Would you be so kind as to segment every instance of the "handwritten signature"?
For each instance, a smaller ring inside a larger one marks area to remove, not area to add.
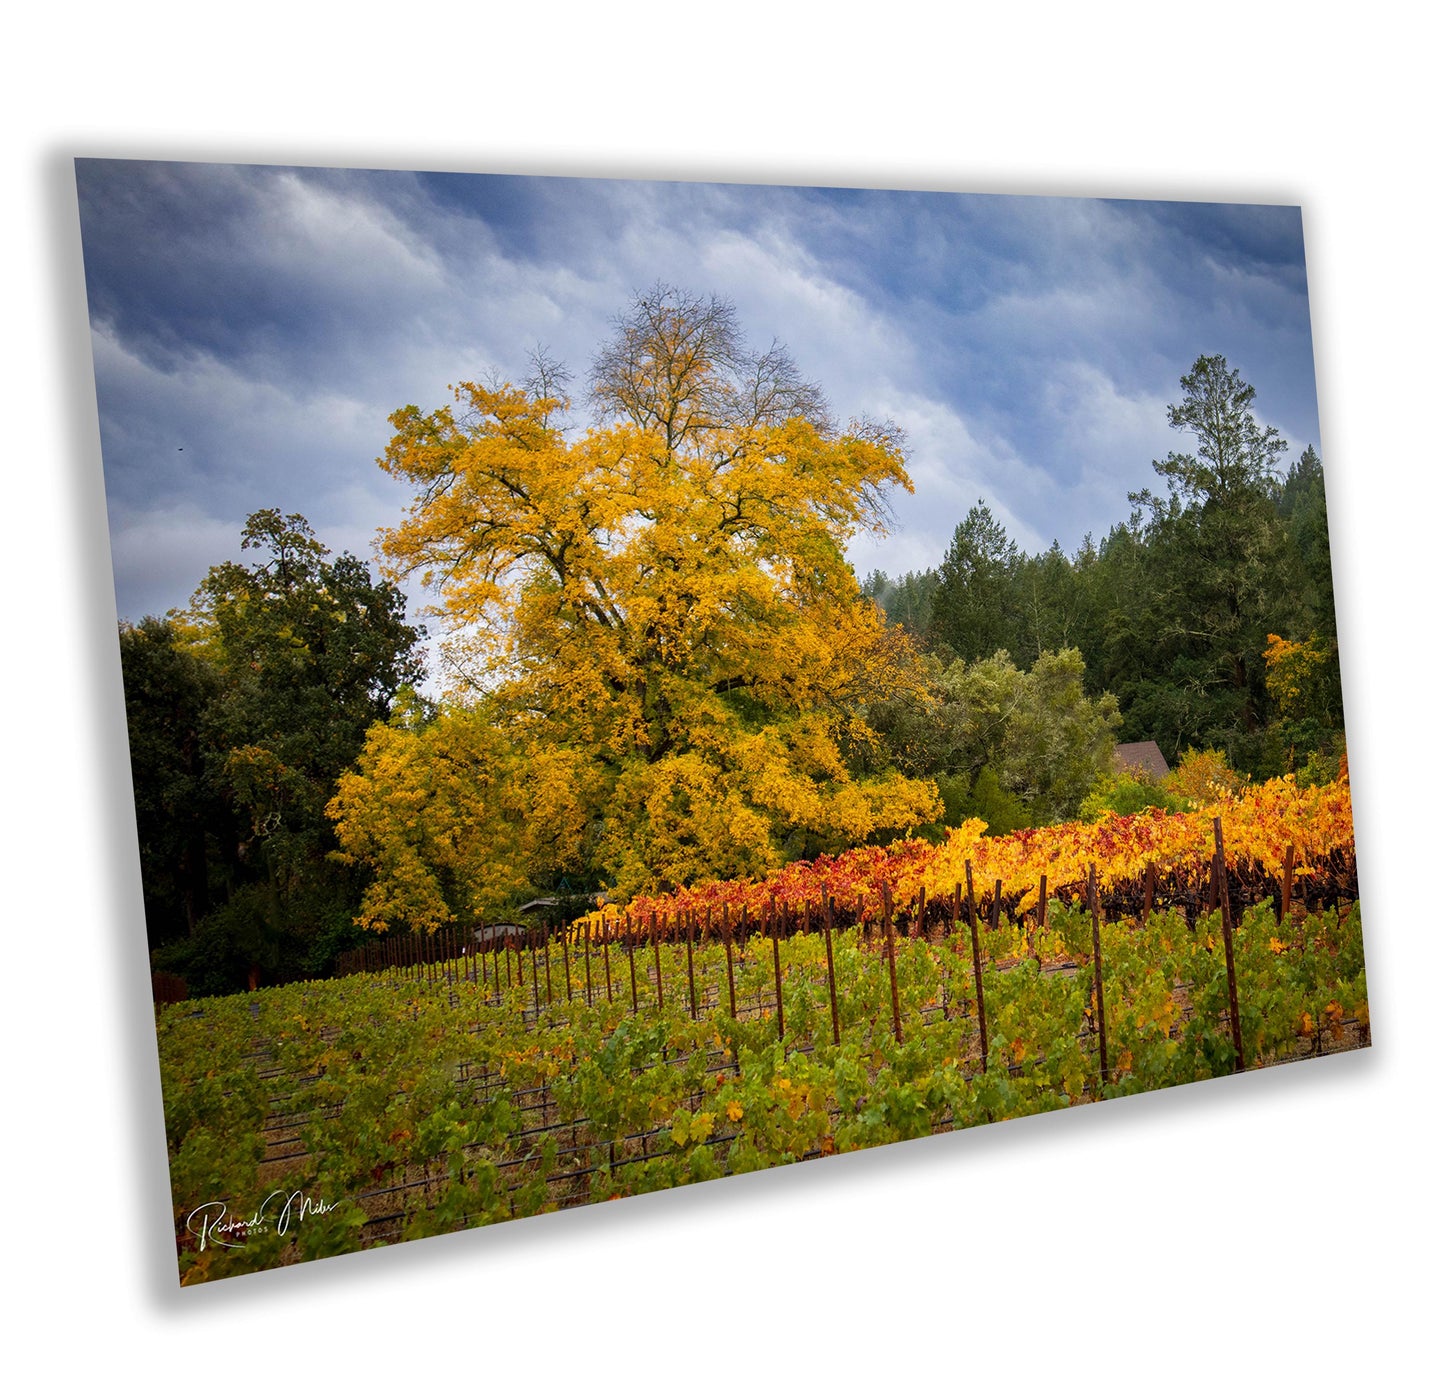
[[[308,1216],[323,1216],[336,1209],[339,1203],[315,1200],[298,1189],[289,1193],[279,1190],[269,1194],[249,1217],[236,1216],[225,1201],[207,1202],[193,1209],[186,1218],[186,1227],[196,1238],[200,1250],[211,1244],[228,1248],[242,1248],[254,1234],[273,1230],[278,1235],[285,1235],[293,1225],[299,1226]],[[281,1197],[279,1208],[273,1204]],[[275,1220],[270,1218],[274,1208]]]

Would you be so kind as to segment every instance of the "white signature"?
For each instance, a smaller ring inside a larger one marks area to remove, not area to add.
[[[208,1202],[193,1209],[186,1218],[186,1228],[197,1238],[199,1250],[210,1244],[231,1248],[241,1248],[254,1233],[274,1229],[276,1234],[284,1236],[294,1223],[297,1227],[307,1216],[323,1216],[334,1210],[339,1203],[313,1199],[299,1190],[288,1193],[278,1190],[269,1194],[249,1217],[237,1217],[223,1200]],[[272,1223],[270,1213],[277,1198],[283,1198]]]

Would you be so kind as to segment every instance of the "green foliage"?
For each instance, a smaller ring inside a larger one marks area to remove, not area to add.
[[[1303,761],[1298,763],[1294,770],[1297,781],[1303,785],[1322,786],[1338,780],[1346,765],[1346,752],[1343,731],[1331,735],[1328,741],[1309,753]]]
[[[1154,739],[1170,761],[1187,747],[1223,749],[1234,766],[1262,777],[1286,771],[1334,745],[1342,720],[1323,467],[1310,446],[1280,481],[1276,468],[1287,446],[1277,430],[1259,422],[1253,411],[1255,391],[1221,356],[1201,356],[1181,379],[1182,399],[1169,407],[1168,422],[1192,438],[1192,452],[1174,452],[1154,464],[1164,492],[1131,492],[1132,513],[1096,543],[1087,537],[1071,558],[1055,544],[1036,556],[1020,552],[982,501],[958,527],[945,559],[933,578],[926,643],[940,661],[981,660],[1002,648],[1021,666],[1049,653],[1076,648],[1086,660],[1086,689],[1118,698],[1121,740]],[[1264,654],[1270,635],[1311,639],[1324,659],[1300,715],[1281,715],[1267,690]],[[905,585],[875,574],[868,586],[893,619]]]
[[[779,1035],[772,940],[752,935],[731,949],[737,1016],[729,1005],[726,952],[717,940],[634,950],[640,997],[634,1012],[625,946],[573,945],[566,976],[556,942],[542,952],[535,996],[527,954],[435,965],[418,976],[364,975],[164,1008],[156,1016],[182,1280],[238,1274],[397,1238],[408,1239],[629,1195],[1227,1074],[1235,1069],[1220,921],[1216,913],[1191,928],[1177,912],[1158,911],[1144,924],[1104,922],[1100,934],[1110,1072],[1100,1074],[1089,911],[1053,900],[1047,930],[1031,930],[1039,958],[986,962],[982,976],[989,1035],[981,1044],[968,923],[893,940],[900,1035],[894,1033],[888,950],[853,928],[831,934],[839,1035],[835,1045],[822,934],[797,934],[778,943],[785,1025]],[[1245,912],[1233,941],[1246,1066],[1361,1044],[1370,1021],[1358,911],[1307,914],[1280,928],[1268,902]],[[236,1250],[202,1245],[187,1222],[199,1202],[224,1201],[242,1218],[269,1200],[260,1228]],[[296,1155],[279,1181],[266,1165],[268,1114],[282,1091]],[[276,1187],[336,1207],[278,1229]],[[994,958],[1019,941],[1019,929],[981,929]],[[687,986],[689,965],[700,997],[696,1018]]]
[[[1200,356],[1180,383],[1186,395],[1180,404],[1168,406],[1169,426],[1190,432],[1197,440],[1196,454],[1171,453],[1162,461],[1155,461],[1155,470],[1189,501],[1210,504],[1226,509],[1251,502],[1272,484],[1272,468],[1288,446],[1276,428],[1261,425],[1251,410],[1257,391],[1243,381],[1238,369],[1231,369],[1222,355]]]
[[[1075,649],[1041,654],[1028,671],[1021,671],[1004,651],[968,664],[958,659],[943,667],[935,658],[925,660],[926,698],[902,703],[876,702],[869,719],[887,746],[887,757],[904,773],[935,777],[946,808],[945,820],[954,824],[959,816],[983,816],[996,833],[1070,818],[1110,759],[1120,716],[1112,696],[1089,697],[1084,688],[1084,659]],[[934,828],[921,828],[921,834],[934,836]]]
[[[263,555],[254,566],[227,562],[208,570],[187,615],[122,626],[120,638],[149,934],[158,966],[184,974],[192,990],[218,991],[261,979],[314,975],[357,936],[352,924],[359,893],[355,880],[328,859],[336,844],[324,810],[341,772],[355,760],[369,725],[386,718],[397,690],[420,680],[419,632],[406,623],[404,598],[392,584],[374,581],[365,565],[346,553],[333,562],[302,517],[264,509],[247,518],[241,545]]]
[[[246,884],[199,922],[193,933],[156,951],[155,967],[182,975],[192,996],[222,995],[248,984],[253,974],[270,982],[328,975],[338,953],[356,946],[360,936],[355,924],[355,894],[322,866],[308,872],[310,878],[279,886],[266,882]]]
[[[1081,821],[1096,822],[1110,815],[1133,815],[1152,808],[1172,813],[1187,810],[1189,806],[1184,799],[1153,779],[1141,769],[1130,768],[1102,775],[1081,803],[1078,815]]]
[[[1001,835],[1034,825],[1030,807],[1021,798],[1003,788],[992,766],[985,765],[979,772],[958,810],[959,821],[974,816],[985,821],[987,835]]]
[[[214,658],[226,684],[209,715],[213,746],[225,753],[226,777],[234,804],[249,815],[255,839],[268,840],[272,856],[289,864],[305,860],[330,837],[324,810],[336,778],[355,759],[368,727],[386,719],[399,688],[420,682],[419,632],[405,621],[405,600],[394,584],[373,580],[366,565],[345,553],[333,563],[302,517],[265,509],[249,516],[242,537],[243,548],[262,551],[262,561],[249,566],[228,562],[211,568],[193,599],[191,618],[197,629],[200,653]]]
[[[1274,504],[1274,466],[1287,444],[1275,428],[1261,425],[1250,410],[1256,393],[1221,356],[1201,356],[1181,382],[1185,400],[1169,408],[1169,424],[1195,436],[1196,454],[1173,453],[1153,466],[1171,488],[1166,500],[1143,490],[1130,498],[1148,509],[1149,579],[1143,612],[1156,637],[1155,675],[1165,664],[1173,692],[1189,699],[1165,748],[1166,757],[1191,741],[1223,747],[1238,761],[1265,720],[1263,648],[1281,613],[1294,613],[1289,542]]]
[[[888,623],[902,628],[915,643],[922,643],[932,631],[933,601],[938,585],[937,571],[907,572],[899,580],[892,580],[875,568],[862,585],[863,596],[871,599],[881,607]]]
[[[119,639],[148,935],[152,948],[191,934],[222,887],[224,864],[219,852],[236,844],[237,824],[221,793],[221,759],[208,741],[208,715],[223,690],[223,677],[214,663],[185,646],[177,622],[147,617],[137,626],[121,626]]]
[[[1011,578],[1020,558],[1002,523],[995,519],[989,507],[980,499],[957,528],[949,548],[939,568],[937,585],[932,600],[929,636],[933,644],[969,663],[1014,646],[1018,626]]]

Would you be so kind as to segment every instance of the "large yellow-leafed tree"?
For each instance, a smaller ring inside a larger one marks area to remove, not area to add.
[[[938,813],[934,785],[864,768],[854,757],[877,749],[862,717],[868,700],[917,685],[904,647],[885,645],[880,611],[862,595],[843,548],[855,532],[883,530],[889,489],[910,490],[899,433],[890,425],[833,423],[818,389],[802,379],[785,350],[748,351],[730,305],[661,286],[639,296],[591,367],[591,425],[569,429],[564,374],[540,355],[528,384],[457,385],[454,407],[398,410],[381,467],[417,489],[406,519],[379,538],[394,577],[418,579],[433,592],[452,688],[445,708],[490,727],[508,755],[509,808],[527,812],[518,856],[540,882],[548,871],[585,872],[622,892],[670,886],[704,876],[756,873],[784,859],[906,828]],[[343,839],[368,779],[366,761],[335,804]],[[382,863],[354,844],[350,851],[380,870]]]

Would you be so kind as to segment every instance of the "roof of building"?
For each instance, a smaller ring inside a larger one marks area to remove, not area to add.
[[[517,911],[519,915],[524,916],[540,911],[553,909],[563,902],[563,895],[549,895],[535,898],[522,905]],[[584,896],[587,901],[594,904],[603,897],[603,892],[595,891]],[[574,900],[577,896],[568,896]]]
[[[1142,769],[1150,778],[1161,779],[1169,774],[1170,769],[1157,743],[1151,740],[1114,745],[1113,764],[1116,772],[1131,768]]]

